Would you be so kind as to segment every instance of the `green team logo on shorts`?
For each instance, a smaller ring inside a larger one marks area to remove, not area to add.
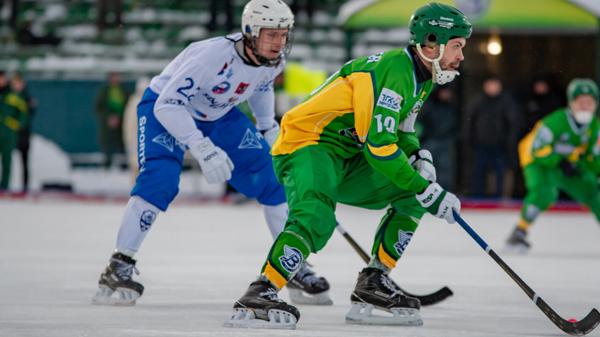
[[[295,272],[301,265],[303,260],[303,256],[300,250],[294,247],[291,247],[287,245],[284,245],[284,256],[279,257],[279,261],[285,270],[291,273]]]
[[[394,91],[387,88],[383,88],[377,102],[377,106],[379,106],[393,111],[398,113],[400,110],[400,105],[403,99],[403,97],[399,94]]]

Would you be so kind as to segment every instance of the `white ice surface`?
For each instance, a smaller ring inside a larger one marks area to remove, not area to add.
[[[349,307],[349,295],[363,263],[341,236],[335,232],[326,248],[310,259],[317,271],[329,278],[334,307],[299,306],[302,315],[296,331],[236,330],[221,327],[233,303],[256,276],[269,248],[270,236],[264,224],[260,208],[254,204],[235,206],[216,204],[175,204],[167,213],[160,216],[138,255],[139,279],[147,288],[135,307],[98,307],[90,304],[98,277],[112,251],[124,204],[116,203],[76,202],[38,199],[34,200],[0,200],[0,336],[88,337],[185,336],[417,336],[440,337],[467,336],[560,336],[565,335],[550,322],[507,275],[476,244],[457,224],[451,225],[426,215],[411,245],[391,276],[407,290],[417,293],[430,292],[446,284],[455,292],[455,296],[437,306],[422,308],[423,327],[378,327],[345,325],[344,316]],[[542,215],[531,233],[533,249],[528,256],[506,256],[505,261],[563,317],[580,319],[593,307],[600,307],[600,227],[589,213],[547,213]],[[468,212],[462,216],[498,251],[518,217],[517,212]],[[355,239],[368,249],[381,213],[340,206],[337,216]],[[600,330],[589,335],[600,336]]]

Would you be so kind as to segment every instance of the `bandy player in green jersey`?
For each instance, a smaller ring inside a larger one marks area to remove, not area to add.
[[[519,153],[520,163],[523,168],[527,191],[518,224],[508,239],[507,247],[518,252],[525,252],[530,248],[530,244],[526,239],[528,229],[540,213],[550,207],[558,198],[559,190],[563,190],[574,199],[588,206],[600,223],[600,191],[598,187],[598,175],[600,171],[600,152],[599,123],[596,113],[598,108],[599,92],[598,86],[590,79],[573,79],[567,89],[568,107],[556,111],[539,121],[531,132],[519,142]]]
[[[282,121],[280,134],[272,149],[274,167],[279,180],[284,185],[289,206],[289,217],[285,228],[272,245],[258,280],[250,284],[249,289],[234,305],[233,313],[224,325],[231,327],[294,328],[300,316],[299,311],[279,298],[276,293],[293,277],[310,253],[316,253],[324,247],[336,227],[335,209],[337,202],[369,209],[388,209],[376,232],[370,265],[359,273],[356,287],[351,295],[352,307],[346,317],[347,323],[407,325],[422,325],[419,300],[402,295],[387,276],[406,248],[423,214],[427,212],[453,223],[452,209],[460,211],[459,199],[435,182],[436,176],[430,153],[420,147],[414,128],[416,117],[435,84],[452,82],[464,57],[462,50],[471,34],[471,25],[463,13],[452,7],[433,2],[416,10],[408,23],[411,36],[408,47],[359,58],[348,62],[303,102],[286,113]],[[393,314],[384,316],[371,314],[374,307]]]

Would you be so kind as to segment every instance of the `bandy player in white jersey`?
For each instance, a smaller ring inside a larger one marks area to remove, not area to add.
[[[117,236],[116,248],[99,280],[99,289],[91,302],[98,304],[134,305],[143,292],[144,286],[131,278],[137,262],[133,258],[160,211],[165,212],[177,194],[184,153],[188,149],[198,162],[208,183],[222,183],[226,181],[246,196],[256,198],[263,207],[266,220],[274,239],[282,230],[287,218],[287,206],[283,188],[276,180],[269,151],[279,132],[279,127],[275,119],[273,81],[284,67],[284,58],[290,48],[289,36],[294,22],[294,15],[282,0],[252,0],[245,6],[242,16],[242,33],[192,43],[167,65],[160,75],[153,78],[138,106],[138,160],[139,172]],[[320,304],[332,304],[328,294],[329,285],[323,277],[318,277],[305,265],[290,287],[290,295],[297,303]],[[235,106],[247,100],[256,120],[256,126]]]

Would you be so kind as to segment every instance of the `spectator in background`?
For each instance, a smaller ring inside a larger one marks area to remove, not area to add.
[[[486,197],[486,180],[487,174],[490,169],[495,172],[495,190],[492,196],[496,198],[503,196],[504,175],[509,163],[516,163],[510,166],[517,166],[516,146],[518,138],[519,118],[516,105],[512,97],[504,91],[502,82],[497,76],[488,76],[483,83],[483,91],[468,108],[468,126],[466,132],[466,141],[471,144],[474,151],[473,193],[475,197]]]
[[[48,45],[55,46],[61,43],[61,38],[57,37],[51,32],[49,33],[45,32],[43,28],[36,26],[35,28],[32,20],[28,20],[20,24],[16,34],[16,38],[18,43],[22,45]]]
[[[97,26],[99,36],[106,28],[110,26],[118,27],[122,25],[121,17],[123,4],[122,0],[97,0]]]
[[[20,1],[18,0],[8,0],[7,3],[10,3],[10,10],[9,23],[9,27],[14,30],[12,31],[17,31],[17,24],[19,9],[19,5]],[[2,9],[2,6],[0,6],[0,9]]]
[[[219,22],[218,23],[219,10],[221,6],[225,15],[225,25],[224,29],[228,33],[232,31],[234,27],[233,16],[233,7],[232,0],[210,0],[209,8],[210,14],[210,20],[208,24],[207,28],[210,32],[214,32],[218,30]]]
[[[5,73],[0,70],[0,161],[1,165],[0,168],[1,172],[0,179],[0,191],[8,190],[9,185],[12,160],[12,151],[16,148],[17,134],[25,119],[27,107],[27,103],[17,95],[13,93],[9,87],[7,78]]]
[[[456,157],[456,144],[458,123],[457,121],[458,113],[456,107],[453,103],[453,91],[447,86],[441,86],[432,94],[432,98],[424,106],[422,112],[418,114],[418,119],[423,129],[421,140],[422,148],[428,149],[432,153],[437,171],[437,182],[452,191],[455,187]]]
[[[121,82],[121,77],[119,73],[111,72],[108,78],[108,84],[100,89],[97,97],[96,104],[99,126],[99,140],[101,149],[104,155],[104,167],[109,168],[112,164],[114,155],[118,153],[123,153],[124,149],[122,134],[122,123],[126,104],[128,99],[128,95]]]
[[[293,12],[298,14],[299,12],[300,14],[303,10],[306,15],[309,23],[313,22],[312,21],[313,16],[314,12],[315,2],[314,0],[292,0],[290,6]]]
[[[544,76],[540,76],[534,79],[529,97],[528,97],[525,105],[524,126],[520,136],[523,136],[527,133],[532,130],[534,125],[540,120],[546,116],[551,112],[557,110],[561,105],[561,101],[555,93],[554,93],[548,78]]]
[[[26,82],[21,73],[16,73],[11,77],[10,84],[12,92],[26,102],[26,112],[24,121],[21,128],[18,133],[17,138],[17,149],[19,150],[22,164],[22,191],[27,192],[29,188],[29,154],[32,120],[35,113],[36,103],[34,98],[29,94]]]

